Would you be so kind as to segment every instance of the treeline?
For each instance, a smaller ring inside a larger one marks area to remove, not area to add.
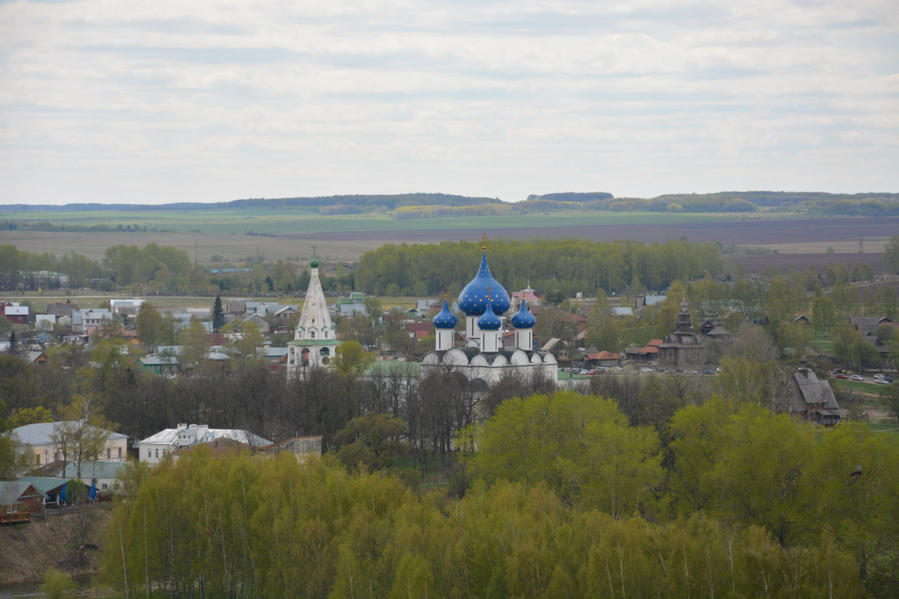
[[[471,597],[774,596],[893,597],[899,587],[896,546],[899,536],[899,452],[893,439],[855,424],[822,431],[761,408],[714,400],[678,411],[662,436],[652,429],[630,426],[611,400],[565,392],[505,401],[490,420],[460,436],[466,481],[459,498],[441,491],[425,491],[401,476],[346,470],[330,457],[301,466],[289,455],[274,459],[246,454],[214,459],[206,450],[193,451],[150,472],[132,465],[111,523],[104,552],[105,580],[137,597],[151,590],[165,597]]]
[[[249,268],[227,273],[211,273],[194,265],[185,251],[152,243],[144,246],[122,245],[108,247],[102,261],[95,261],[71,251],[61,257],[48,253],[38,253],[21,250],[12,245],[0,245],[0,290],[51,288],[59,286],[59,278],[37,276],[42,270],[69,276],[69,288],[88,287],[107,291],[120,290],[140,295],[167,294],[188,294],[213,296],[221,293],[252,294],[277,293],[289,295],[307,289],[310,274],[305,264],[280,260],[273,263],[255,263]],[[354,288],[355,271],[339,264],[333,276],[321,275],[323,288],[327,291],[348,291]]]
[[[7,222],[0,224],[0,228],[7,230],[21,230],[55,232],[159,232],[164,231],[154,228],[149,228],[137,224],[101,225],[84,225],[58,224],[47,222]]]
[[[682,241],[671,241],[661,244],[646,244],[634,242],[592,242],[584,240],[563,240],[509,241],[491,241],[488,250],[491,272],[509,291],[523,288],[529,283],[536,289],[546,291],[551,301],[560,301],[581,291],[591,294],[601,287],[612,293],[619,293],[629,289],[664,289],[674,280],[701,277],[707,272],[717,274],[721,272],[722,265],[720,248],[715,244],[699,244]],[[389,244],[365,253],[360,259],[355,281],[356,289],[377,295],[435,295],[446,289],[453,296],[476,275],[480,249],[477,244],[465,242],[423,245]]]
[[[425,218],[450,217],[473,216],[498,216],[512,213],[513,205],[496,203],[462,206],[444,206],[432,205],[420,206],[410,205],[397,207],[392,213],[394,217],[401,220]]]

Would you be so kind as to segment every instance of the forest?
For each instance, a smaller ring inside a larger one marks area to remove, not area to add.
[[[560,392],[505,400],[489,420],[463,430],[455,442],[464,481],[445,488],[411,482],[400,470],[373,463],[347,464],[331,455],[301,466],[292,456],[237,454],[217,459],[200,449],[150,471],[132,464],[112,518],[104,554],[104,579],[128,594],[168,597],[645,597],[652,596],[891,597],[899,587],[899,519],[899,452],[893,439],[871,432],[866,425],[848,424],[832,430],[814,429],[759,406],[718,399],[678,410],[662,434],[651,427],[632,426],[611,399]]]
[[[579,292],[592,294],[601,287],[611,294],[631,289],[664,289],[674,280],[701,277],[707,272],[717,276],[722,270],[721,251],[717,244],[698,244],[685,241],[671,241],[660,244],[645,244],[637,242],[592,242],[576,239],[567,240],[491,241],[488,249],[491,272],[510,290],[522,289],[529,284],[536,289],[547,289],[550,301],[558,302]],[[355,289],[377,295],[434,295],[445,289],[453,296],[471,279],[480,249],[477,244],[468,242],[444,242],[425,245],[389,244],[364,254],[360,259],[355,279]]]

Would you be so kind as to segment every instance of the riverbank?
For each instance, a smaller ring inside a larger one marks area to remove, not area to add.
[[[37,518],[26,524],[0,527],[0,585],[7,585],[41,581],[47,568],[54,567],[74,576],[83,576],[93,574],[99,571],[106,531],[111,515],[111,506],[106,505],[87,506],[82,510],[65,514],[49,516],[45,519]]]

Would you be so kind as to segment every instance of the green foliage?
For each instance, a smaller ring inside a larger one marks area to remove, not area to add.
[[[47,599],[61,599],[75,597],[78,589],[77,585],[69,575],[55,568],[50,568],[45,572],[43,581],[40,590]]]
[[[638,516],[616,518],[599,510],[567,505],[542,482],[532,486],[499,479],[493,485],[477,484],[462,500],[452,500],[433,494],[415,496],[396,479],[379,474],[350,474],[327,460],[300,465],[292,458],[262,459],[245,455],[216,459],[199,450],[156,468],[151,476],[137,476],[133,492],[123,496],[113,512],[104,553],[103,574],[108,582],[136,597],[152,591],[167,596],[332,597],[573,597],[818,596],[861,597],[864,593],[856,560],[830,535],[801,546],[783,548],[760,526],[736,526],[699,512],[670,522],[649,522]]]
[[[490,243],[489,256],[492,273],[510,289],[522,289],[529,280],[536,289],[556,290],[564,297],[573,297],[577,291],[592,291],[601,288],[609,292],[623,292],[635,278],[651,289],[665,288],[675,279],[701,276],[706,272],[718,273],[721,269],[721,253],[716,244],[695,244],[677,241],[649,245],[631,242],[590,242],[582,240],[545,240],[528,242],[496,241]],[[384,296],[389,285],[396,285],[395,291],[401,294],[416,294],[415,285],[422,284],[426,294],[436,294],[447,286],[453,294],[457,292],[473,277],[479,251],[477,244],[444,242],[439,244],[417,245],[386,245],[361,257],[355,283],[358,290]]]
[[[475,430],[473,439],[478,449],[465,458],[471,475],[489,482],[504,479],[534,484],[540,481],[569,501],[597,507],[617,517],[633,513],[651,501],[652,493],[662,476],[658,437],[652,429],[629,427],[626,419],[612,400],[566,392],[558,392],[551,395],[535,395],[527,398],[506,400],[484,426]]]
[[[54,421],[53,412],[41,406],[36,406],[32,408],[22,408],[14,412],[9,419],[9,428],[17,428],[29,424],[35,423],[50,422]]]
[[[212,325],[214,330],[220,330],[225,324],[225,318],[222,305],[221,296],[216,294],[212,314]]]
[[[899,236],[892,236],[889,240],[885,248],[885,258],[890,267],[893,272],[899,272]]]
[[[401,419],[383,414],[367,413],[350,421],[334,438],[334,444],[340,448],[337,455],[341,462],[348,468],[353,468],[360,464],[370,470],[382,469],[395,465],[397,459],[408,452],[408,443],[400,441],[400,437],[406,430],[406,423]]]
[[[144,302],[137,314],[137,326],[138,338],[148,351],[153,352],[163,337],[164,331],[163,320],[159,311],[148,302]]]

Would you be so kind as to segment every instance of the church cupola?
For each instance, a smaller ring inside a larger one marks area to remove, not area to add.
[[[480,332],[480,348],[482,352],[488,353],[498,351],[499,347],[499,343],[500,329],[502,325],[502,320],[493,312],[492,303],[487,302],[485,311],[477,320],[477,326]]]
[[[457,318],[450,310],[446,299],[444,299],[442,310],[436,316],[432,321],[436,330],[436,351],[445,351],[451,349],[454,344],[454,330],[457,323]]]
[[[482,256],[480,266],[477,274],[463,289],[458,298],[459,308],[466,314],[466,338],[469,346],[477,345],[476,340],[481,337],[478,325],[478,317],[482,316],[489,307],[495,316],[504,314],[510,307],[511,303],[507,291],[492,277],[486,255],[486,234],[482,240]]]
[[[511,319],[512,324],[515,328],[516,348],[528,351],[533,349],[533,332],[532,330],[536,323],[536,319],[526,306],[526,301],[522,298],[520,309]]]

